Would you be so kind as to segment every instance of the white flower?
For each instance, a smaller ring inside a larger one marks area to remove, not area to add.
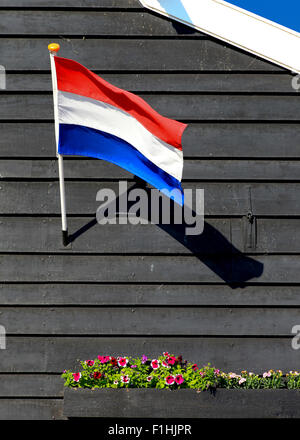
[[[159,368],[160,364],[160,361],[156,359],[153,359],[151,362],[151,366],[154,370],[155,369]]]
[[[121,382],[124,383],[129,383],[130,381],[130,377],[127,375],[123,375],[125,376],[121,376]]]

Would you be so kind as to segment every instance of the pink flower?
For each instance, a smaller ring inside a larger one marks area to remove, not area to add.
[[[199,371],[199,375],[202,377],[206,376],[205,375],[205,373],[201,371]]]
[[[271,373],[269,370],[268,372],[264,372],[263,374],[263,378],[270,377],[271,377]]]
[[[233,372],[229,373],[229,378],[234,379],[232,378],[236,378],[239,376],[235,373],[231,373]]]
[[[138,366],[136,365],[131,365],[130,369],[131,368],[136,368]]]
[[[245,381],[246,383],[246,378],[241,378],[239,381],[239,383],[240,385],[244,383]]]
[[[175,379],[176,384],[179,385],[183,383],[184,381],[184,379],[182,375],[180,374],[176,376]]]
[[[162,361],[162,366],[169,369],[171,368],[166,361]]]
[[[169,353],[167,352],[163,352],[163,354],[165,357],[169,356]]]
[[[94,361],[92,360],[86,360],[86,364],[89,366],[93,366],[94,365]]]
[[[218,375],[220,372],[220,370],[219,369],[215,369],[214,372],[214,374]]]
[[[148,376],[147,379],[148,382],[151,382],[152,380],[152,376]]]
[[[118,383],[117,379],[116,381],[115,379],[114,384],[117,385]]]
[[[151,362],[151,366],[154,370],[159,368],[160,362],[159,360],[155,359],[154,358]]]
[[[98,359],[99,359],[101,363],[105,363],[109,362],[110,358],[110,356],[100,356],[99,354]]]
[[[119,357],[118,360],[118,365],[121,367],[125,367],[127,365],[128,361],[129,360],[125,357]]]
[[[142,355],[142,364],[145,364],[148,358],[146,357],[148,356]]]
[[[129,376],[125,375],[123,376],[121,376],[121,382],[124,383],[129,383],[130,381],[130,380]]]
[[[175,378],[173,375],[168,375],[165,379],[165,383],[168,385],[170,385],[174,384]]]
[[[81,377],[81,373],[73,373],[73,377],[75,382],[79,382],[79,381]]]
[[[167,360],[167,361],[169,365],[173,365],[175,364],[177,360],[176,357],[172,356],[169,356]]]

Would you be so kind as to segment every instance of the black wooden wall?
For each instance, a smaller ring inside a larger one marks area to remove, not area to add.
[[[260,372],[269,368],[288,370],[299,368],[300,353],[291,348],[291,327],[300,323],[299,302],[300,267],[300,164],[299,97],[291,85],[292,76],[282,69],[142,9],[138,0],[0,0],[0,62],[7,70],[7,90],[0,92],[0,283],[0,322],[7,330],[7,350],[0,350],[0,418],[48,419],[62,418],[63,388],[60,373],[65,368],[73,368],[78,358],[87,359],[102,354],[156,355],[167,350],[201,363],[211,362],[224,370],[248,369]],[[200,237],[185,237],[181,228],[154,226],[101,226],[95,224],[96,192],[103,187],[116,187],[118,180],[126,178],[133,185],[133,176],[110,164],[83,158],[65,159],[67,201],[70,232],[75,239],[66,250],[61,246],[58,178],[55,151],[51,86],[47,45],[53,41],[61,43],[60,55],[77,60],[118,86],[140,94],[163,115],[190,123],[183,137],[185,161],[184,187],[205,188],[205,231]]]

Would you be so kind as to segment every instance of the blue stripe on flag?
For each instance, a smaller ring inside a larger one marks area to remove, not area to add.
[[[168,195],[168,191],[175,189],[180,190],[175,192],[175,196],[174,200],[181,205],[183,204],[183,190],[179,181],[161,169],[150,161],[130,144],[118,137],[102,131],[79,125],[67,124],[59,124],[59,138],[58,153],[65,155],[78,155],[97,158],[111,162],[125,169],[146,181],[164,193]]]
[[[275,1],[265,0],[224,0],[241,8],[284,26],[300,33],[300,0],[279,0]]]

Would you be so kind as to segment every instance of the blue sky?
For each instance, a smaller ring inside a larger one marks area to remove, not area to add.
[[[300,0],[255,0],[226,0],[227,2],[242,8],[287,27],[292,29],[300,33]]]

